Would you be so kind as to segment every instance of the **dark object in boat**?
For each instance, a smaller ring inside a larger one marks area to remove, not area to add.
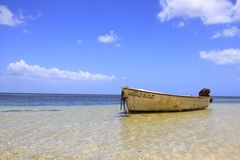
[[[210,102],[211,104],[213,101],[213,97],[211,97]]]
[[[210,91],[211,93],[210,89],[204,88],[200,90],[199,95],[200,96],[210,96]]]

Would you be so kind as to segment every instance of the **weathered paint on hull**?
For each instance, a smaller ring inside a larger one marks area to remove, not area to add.
[[[122,89],[123,97],[125,98],[125,102],[127,106],[128,112],[143,112],[172,111],[179,111],[196,110],[203,109],[207,108],[210,102],[211,97],[197,96],[182,96],[166,94],[154,92],[135,89],[134,89],[123,87]]]

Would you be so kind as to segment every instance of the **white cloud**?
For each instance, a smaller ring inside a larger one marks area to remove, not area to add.
[[[110,76],[101,74],[95,74],[87,72],[81,71],[75,72],[71,71],[67,71],[61,70],[57,68],[52,68],[48,69],[37,65],[31,65],[27,64],[24,60],[20,60],[19,62],[11,63],[8,65],[7,70],[9,75],[12,75],[23,78],[30,79],[43,80],[41,79],[48,80],[67,80],[82,81],[86,80],[97,81],[110,81],[116,78],[114,75]]]
[[[114,45],[117,46],[115,47],[121,48],[121,44],[118,43]]]
[[[211,36],[211,39],[215,39],[223,36],[221,32],[215,32],[214,35]]]
[[[185,25],[186,24],[182,21],[180,21],[177,26],[178,27],[184,27]]]
[[[235,64],[240,63],[240,49],[227,49],[225,50],[218,50],[204,51],[200,51],[200,58],[203,59],[211,61],[216,64],[220,65],[229,64]]]
[[[30,31],[26,29],[24,29],[23,28],[22,33],[26,34],[30,34]]]
[[[220,24],[229,23],[240,22],[240,0],[237,0],[235,4],[234,4],[229,0],[160,0],[160,4],[162,9],[159,13],[158,16],[162,22],[167,21],[174,18],[184,18],[182,19],[191,18],[199,18],[203,23],[208,25],[211,24]]]
[[[97,40],[102,43],[113,43],[119,40],[120,40],[120,39],[117,34],[114,33],[114,31],[110,31],[110,33],[108,34],[98,36]]]
[[[77,44],[82,44],[83,42],[81,39],[77,39]]]
[[[240,29],[238,27],[234,26],[223,30],[219,32],[217,32],[210,38],[213,39],[224,37],[232,37],[239,36],[240,34]]]
[[[35,20],[42,16],[42,15],[39,11],[34,14],[35,15],[30,14],[25,11],[25,12],[21,10],[19,10],[18,15],[18,16],[21,20],[25,20],[24,21],[29,19],[30,20]]]
[[[40,12],[39,11],[34,15],[22,13],[24,12],[22,10],[18,10],[18,11],[17,15],[16,13],[14,14],[7,6],[3,5],[0,4],[0,25],[4,25],[13,27],[26,23],[27,20],[35,20],[40,17],[42,16]]]
[[[20,24],[24,23],[23,19],[18,16],[14,15],[11,11],[12,10],[9,10],[7,6],[1,5],[0,6],[0,25],[5,25],[14,27],[13,26],[21,25]]]

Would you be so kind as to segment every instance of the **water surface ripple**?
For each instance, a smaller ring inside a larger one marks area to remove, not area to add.
[[[137,114],[125,115],[119,113],[119,105],[62,106],[0,106],[0,160],[11,159],[86,159],[154,159],[158,160],[161,159],[168,160],[179,159],[192,160],[225,159],[238,160],[240,157],[240,103],[213,103],[205,110],[186,112],[157,113],[149,114]]]

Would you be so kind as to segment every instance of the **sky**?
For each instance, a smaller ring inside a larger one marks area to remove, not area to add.
[[[0,0],[0,92],[39,93],[120,94],[122,86],[126,86],[176,94],[195,95],[203,88],[210,88],[213,96],[240,96],[240,0],[120,0],[63,0],[59,1],[55,0],[48,1],[44,0],[38,0],[34,1],[26,0],[17,1],[13,0]]]

